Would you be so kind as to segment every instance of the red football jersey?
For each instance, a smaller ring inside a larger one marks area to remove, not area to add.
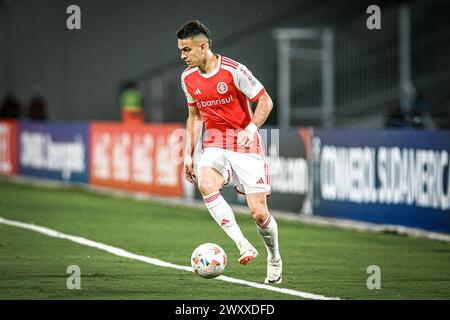
[[[188,105],[198,107],[205,126],[206,134],[203,143],[203,148],[212,147],[216,147],[239,152],[263,154],[262,138],[259,132],[255,133],[252,148],[248,149],[238,147],[237,142],[237,134],[239,130],[243,130],[251,121],[253,114],[250,103],[256,101],[266,92],[262,85],[245,66],[235,61],[225,57],[219,56],[219,65],[217,69],[208,74],[202,74],[198,68],[188,68],[182,73],[181,80],[182,87],[187,99]]]

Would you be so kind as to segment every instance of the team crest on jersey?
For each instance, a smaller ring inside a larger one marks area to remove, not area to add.
[[[219,82],[217,85],[217,89],[218,93],[223,94],[224,94],[228,91],[228,87],[226,83],[224,82]]]

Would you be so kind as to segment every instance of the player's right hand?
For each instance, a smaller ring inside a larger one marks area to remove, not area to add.
[[[248,148],[252,148],[251,147],[253,143],[253,138],[255,133],[258,129],[256,125],[255,124],[251,122],[243,131],[239,131],[237,137],[237,142],[240,147]]]
[[[192,157],[188,156],[185,156],[184,161],[184,167],[185,179],[191,183],[196,183],[196,178],[195,173],[193,167],[193,161]]]

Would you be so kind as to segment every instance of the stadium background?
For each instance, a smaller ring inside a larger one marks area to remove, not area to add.
[[[66,26],[68,1],[3,1],[0,6],[0,100],[12,93],[23,106],[22,115],[15,119],[5,118],[0,123],[0,174],[13,179],[2,180],[10,196],[19,188],[4,182],[26,177],[41,180],[61,181],[61,186],[91,186],[131,192],[143,192],[154,200],[161,196],[191,206],[200,200],[198,192],[183,180],[179,155],[183,137],[180,130],[186,117],[185,100],[180,87],[180,72],[184,68],[176,44],[175,30],[187,20],[198,18],[210,28],[213,36],[213,50],[246,64],[260,80],[274,99],[275,108],[264,129],[269,158],[275,168],[272,178],[273,192],[268,204],[278,216],[301,221],[420,235],[448,241],[450,230],[450,164],[448,154],[450,147],[450,47],[449,4],[445,1],[405,1],[401,5],[383,1],[375,3],[381,7],[381,30],[369,30],[366,26],[368,2],[362,1],[256,1],[211,3],[207,1],[167,1],[157,4],[145,1],[79,1],[75,4],[81,8],[81,30],[68,30]],[[121,123],[120,88],[128,81],[134,81],[142,94],[146,124],[132,126]],[[48,121],[29,121],[25,105],[37,94],[46,100]],[[287,30],[315,35],[301,39],[294,38],[289,41],[290,59],[283,57],[281,33]],[[246,202],[230,188],[225,188],[223,194],[237,209]],[[449,275],[447,269],[441,282],[444,292]],[[290,76],[287,80],[280,70],[287,66]],[[448,259],[448,250],[443,248],[443,255],[437,261]],[[420,110],[418,114],[411,113],[414,106]]]

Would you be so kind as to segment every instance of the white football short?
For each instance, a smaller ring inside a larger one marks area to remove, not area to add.
[[[197,170],[203,167],[211,167],[217,170],[224,178],[224,185],[228,184],[232,177],[236,191],[242,194],[263,193],[270,195],[271,191],[270,186],[270,180],[267,160],[262,155],[251,153],[241,153],[219,148],[209,147],[202,150]]]

